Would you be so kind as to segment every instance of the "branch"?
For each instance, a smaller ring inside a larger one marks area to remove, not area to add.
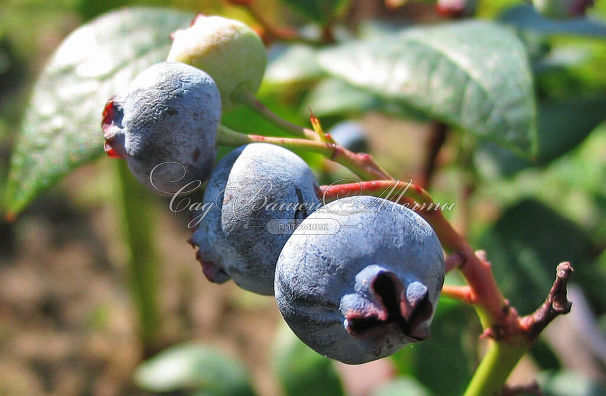
[[[502,391],[507,392],[507,388],[503,389],[503,385],[517,363],[536,340],[541,331],[557,316],[569,312],[572,304],[567,300],[567,281],[573,269],[569,262],[563,262],[558,265],[556,272],[556,279],[544,303],[532,314],[519,319],[517,324],[512,326],[507,338],[494,337],[494,331],[500,329],[496,327],[486,328],[485,334],[493,336],[490,340],[488,349],[466,390],[465,396],[479,396],[497,394]]]
[[[406,183],[392,179],[374,160],[370,155],[353,153],[329,141],[245,135],[220,126],[218,133],[218,143],[225,145],[240,145],[257,142],[266,142],[289,148],[319,153],[330,159],[343,165],[366,181],[351,184],[333,185],[320,187],[325,199],[335,199],[355,193],[382,197],[398,203],[408,205],[428,222],[436,233],[445,251],[451,252],[446,261],[447,269],[459,268],[468,285],[463,287],[445,286],[444,295],[472,303],[485,330],[484,335],[490,337],[488,350],[475,373],[466,391],[465,396],[478,396],[497,393],[501,391],[508,376],[539,334],[556,316],[570,311],[570,304],[566,296],[566,283],[572,268],[569,263],[561,263],[558,267],[557,278],[544,305],[533,314],[521,319],[501,293],[494,278],[491,267],[484,251],[474,251],[464,237],[456,231],[427,191],[410,181]]]
[[[477,299],[473,292],[472,288],[469,286],[460,286],[444,285],[442,289],[441,295],[446,297],[459,300],[464,302],[467,304],[473,304],[477,302]]]
[[[445,262],[445,272],[447,273],[456,268],[460,268],[465,262],[465,257],[463,253],[456,251],[455,251],[446,257]]]
[[[430,186],[437,164],[439,153],[443,145],[446,140],[448,129],[447,125],[437,121],[433,121],[431,124],[430,136],[427,142],[426,156],[422,171],[422,183],[420,183],[424,188],[428,188]]]
[[[369,154],[352,152],[336,144],[314,140],[292,138],[272,137],[256,135],[248,135],[237,132],[221,125],[219,125],[217,141],[220,145],[235,146],[244,145],[250,143],[269,143],[288,148],[302,150],[321,154],[327,158],[346,167],[363,180],[382,179],[391,179],[391,176],[384,170],[380,166]]]
[[[533,313],[522,318],[520,322],[521,326],[530,342],[534,341],[546,326],[558,316],[569,313],[573,304],[567,299],[567,282],[570,275],[574,270],[569,262],[563,262],[558,265],[556,272],[556,278],[550,291],[544,303]]]

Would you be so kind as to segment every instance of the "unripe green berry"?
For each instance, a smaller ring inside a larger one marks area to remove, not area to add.
[[[168,61],[176,61],[186,63],[201,69],[210,75],[216,83],[221,94],[223,111],[235,107],[234,93],[239,90],[245,90],[254,94],[258,90],[264,74],[267,61],[266,50],[260,38],[254,31],[244,24],[238,21],[217,16],[208,16],[198,15],[189,28],[179,30],[173,33],[173,43],[168,57]]]

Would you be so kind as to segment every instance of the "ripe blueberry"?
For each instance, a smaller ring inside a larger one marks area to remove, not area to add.
[[[189,28],[176,31],[173,35],[173,43],[167,60],[190,64],[207,72],[215,81],[221,94],[223,110],[226,111],[234,107],[233,96],[237,90],[242,89],[254,94],[260,86],[265,70],[267,59],[266,50],[259,36],[251,29],[241,22],[217,16],[210,16],[198,15]]]
[[[109,100],[104,108],[102,125],[105,141],[105,150],[110,157],[126,159],[131,171],[139,181],[157,193],[174,193],[189,182],[196,180],[205,180],[210,172],[215,159],[216,133],[221,114],[221,105],[219,93],[212,79],[204,72],[191,66],[175,62],[164,62],[152,66],[141,72],[131,83],[126,94]]]
[[[434,313],[445,275],[443,253],[439,241],[431,227],[416,213],[390,201],[366,196],[339,199],[319,209],[302,222],[283,248],[276,266],[275,293],[279,309],[291,329],[309,346],[321,354],[348,364],[360,364],[389,355],[406,344],[429,338],[429,326]]]
[[[327,133],[341,146],[353,152],[368,152],[368,147],[367,134],[365,128],[360,122],[352,121],[343,121],[333,126]]]
[[[231,278],[242,288],[261,294],[273,295],[275,265],[280,251],[298,223],[319,206],[317,195],[318,187],[313,173],[304,161],[289,150],[270,144],[257,143],[247,145],[234,150],[221,160],[213,170],[204,194],[204,203],[208,210],[199,220],[199,227],[192,237],[193,244],[199,247],[198,258],[202,264],[204,274],[210,281],[221,283]]]

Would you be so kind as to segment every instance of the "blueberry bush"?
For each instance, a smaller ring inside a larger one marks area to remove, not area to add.
[[[163,394],[259,395],[246,364],[215,345],[192,341],[166,345],[160,338],[164,324],[161,308],[153,201],[161,198],[186,223],[194,253],[208,282],[233,282],[245,291],[273,297],[286,325],[276,334],[271,367],[284,395],[343,395],[348,391],[336,362],[352,365],[387,358],[393,370],[390,380],[374,384],[372,395],[487,395],[508,394],[593,395],[606,393],[605,353],[606,282],[606,126],[606,9],[603,3],[585,0],[485,1],[466,0],[302,1],[225,0],[221,6],[177,1],[174,8],[162,8],[151,2],[135,2],[116,9],[88,7],[90,19],[62,40],[35,83],[12,152],[6,181],[2,181],[4,219],[11,224],[38,197],[77,168],[105,156],[111,158],[119,194],[116,209],[123,233],[119,238],[129,252],[129,291],[137,313],[137,327],[143,360],[131,378],[138,391]],[[571,352],[590,361],[594,370],[574,370],[567,344],[583,346]],[[531,378],[514,375],[519,362],[533,366]],[[565,321],[576,330],[551,329],[554,318],[573,312],[555,321]],[[185,241],[174,250],[190,249]]]

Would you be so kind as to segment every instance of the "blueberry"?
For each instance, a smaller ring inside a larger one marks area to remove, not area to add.
[[[238,21],[218,16],[210,16],[198,15],[194,20],[189,28],[176,31],[173,35],[173,43],[167,59],[171,61],[183,62],[199,68],[210,74],[215,81],[221,94],[224,112],[235,106],[234,95],[238,89],[242,89],[254,94],[258,89],[263,78],[267,61],[266,50],[261,39],[254,31],[244,24]]]
[[[352,121],[345,121],[337,124],[330,129],[328,133],[339,145],[353,152],[368,152],[368,147],[367,134],[365,128],[360,122]]]
[[[211,281],[221,283],[231,278],[242,288],[261,294],[273,295],[275,265],[280,252],[296,225],[319,207],[317,182],[311,170],[303,160],[288,150],[271,144],[257,143],[241,147],[231,152],[218,163],[212,173],[204,193],[204,206],[210,209],[200,214],[199,227],[192,237],[193,244],[199,247],[198,256],[202,264],[204,274]]]
[[[344,198],[333,202],[316,211],[303,221],[285,245],[277,262],[275,280],[275,293],[279,309],[291,329],[309,346],[320,354],[350,364],[360,364],[390,355],[404,345],[428,338],[430,325],[442,287],[445,274],[443,253],[438,239],[431,227],[417,214],[402,206],[380,198],[360,196]]]
[[[548,18],[557,19],[567,19],[584,16],[588,8],[594,5],[594,0],[533,0],[532,2],[535,9],[538,13]]]
[[[125,158],[131,171],[139,181],[157,193],[174,193],[188,183],[198,179],[204,182],[210,172],[215,159],[215,149],[216,133],[221,114],[221,105],[219,93],[211,77],[199,69],[178,62],[164,62],[152,66],[141,72],[131,83],[126,94],[109,100],[104,108],[102,126],[105,139],[105,151],[112,157]]]

